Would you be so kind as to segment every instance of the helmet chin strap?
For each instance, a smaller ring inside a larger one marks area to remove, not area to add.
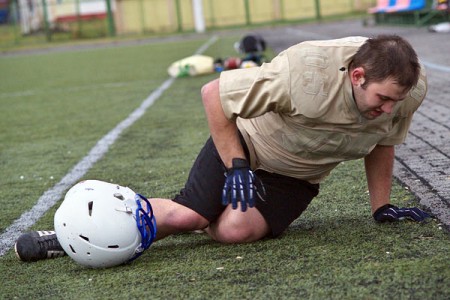
[[[135,199],[137,206],[135,213],[136,223],[141,236],[141,244],[136,250],[135,255],[128,261],[130,262],[134,260],[140,256],[144,251],[150,247],[156,237],[157,228],[156,224],[156,220],[150,203],[147,198],[139,194],[136,194]],[[141,204],[141,200],[147,204],[147,210],[144,210]]]

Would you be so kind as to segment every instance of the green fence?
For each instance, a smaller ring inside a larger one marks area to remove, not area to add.
[[[7,18],[0,25],[0,46],[4,47],[26,43],[27,44],[39,43],[53,41],[67,40],[83,38],[95,38],[107,36],[113,36],[116,34],[115,29],[113,11],[111,7],[111,0],[11,0],[8,7]]]
[[[120,35],[141,34],[162,34],[194,31],[196,27],[192,0],[2,0],[9,1],[7,21],[0,25],[0,48],[25,44],[58,41],[85,38],[94,38]],[[264,24],[305,21],[352,14],[356,12],[364,12],[369,7],[374,5],[375,0],[229,0],[202,0],[203,21],[207,29]]]

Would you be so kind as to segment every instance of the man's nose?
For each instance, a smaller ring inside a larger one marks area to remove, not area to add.
[[[395,105],[395,101],[387,101],[387,102],[383,104],[381,108],[383,112],[388,113],[386,114],[391,114]]]

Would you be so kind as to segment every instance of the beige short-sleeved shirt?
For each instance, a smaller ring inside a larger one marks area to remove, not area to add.
[[[354,54],[366,39],[362,37],[351,37],[335,40],[303,42],[282,52],[269,63],[264,64],[260,67],[222,72],[220,79],[220,95],[223,109],[228,119],[235,119],[249,147],[252,167],[317,183],[327,176],[336,165],[343,161],[361,158],[369,154],[376,145],[393,145],[402,143],[406,137],[413,113],[418,108],[426,94],[426,76],[423,68],[418,85],[410,91],[407,98],[395,105],[392,115],[385,114],[374,120],[367,120],[360,115],[352,95],[352,88],[347,68]]]

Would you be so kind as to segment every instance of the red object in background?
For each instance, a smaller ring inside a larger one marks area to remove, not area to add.
[[[225,70],[228,70],[235,69],[239,68],[241,63],[241,59],[237,57],[229,57],[231,58],[227,58],[224,62],[224,66]]]

